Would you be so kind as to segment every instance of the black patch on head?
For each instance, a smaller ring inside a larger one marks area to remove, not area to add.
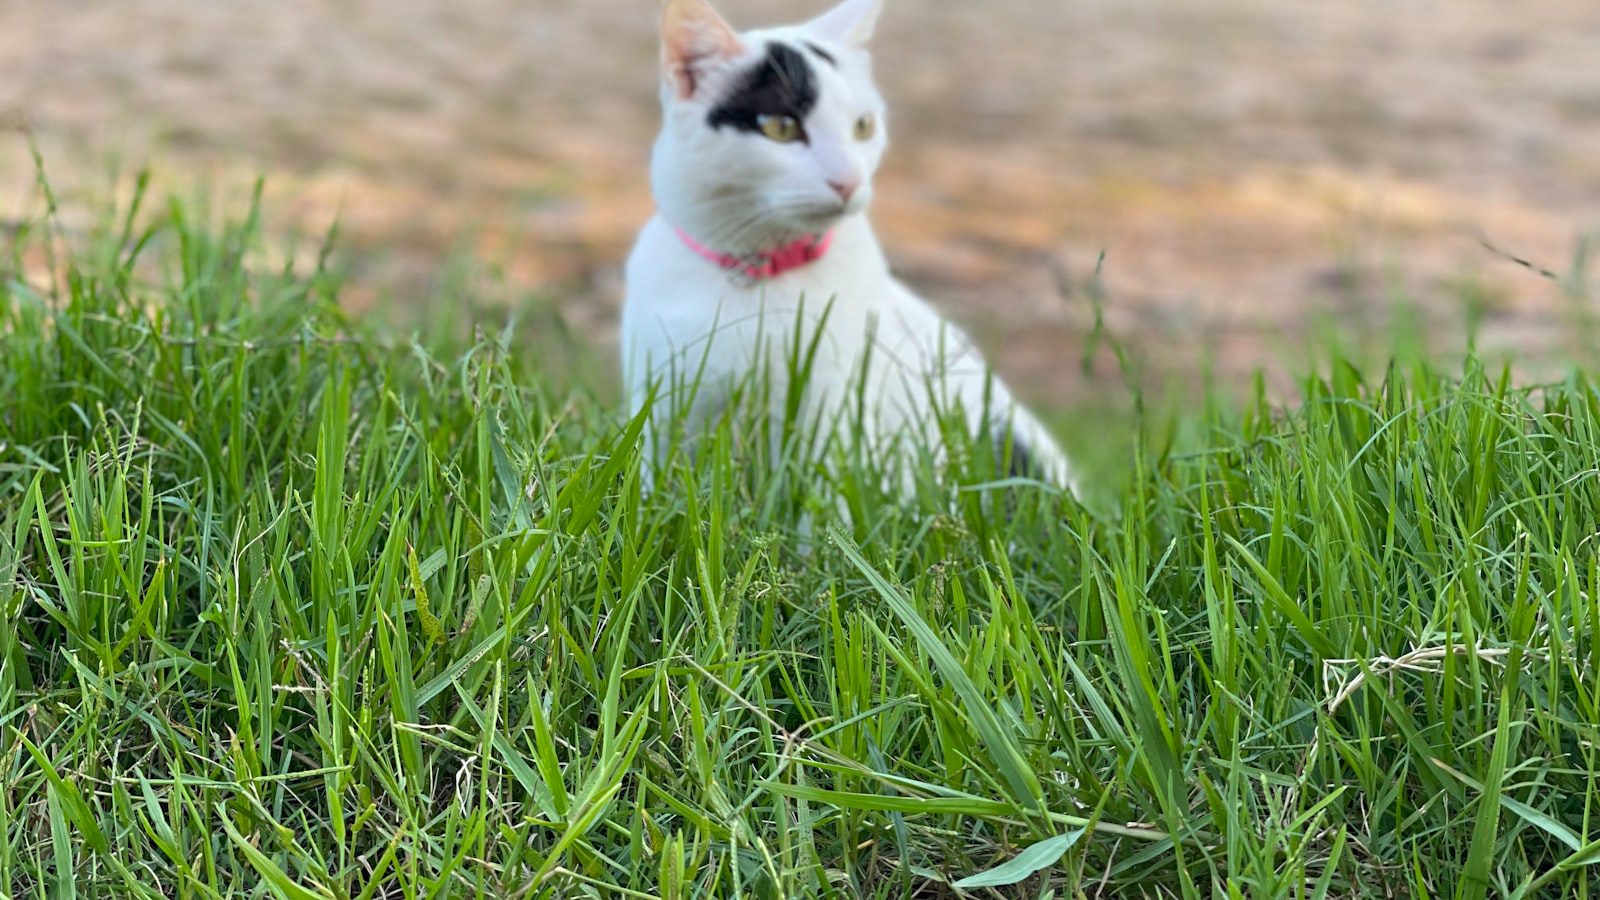
[[[789,116],[802,123],[818,102],[818,82],[812,66],[798,50],[781,43],[769,44],[766,57],[751,70],[729,95],[710,112],[707,122],[714,130],[729,126],[741,131],[756,133],[760,131],[759,118],[770,115]]]
[[[806,47],[812,51],[817,56],[836,68],[839,66],[836,57],[815,43],[807,42]]]

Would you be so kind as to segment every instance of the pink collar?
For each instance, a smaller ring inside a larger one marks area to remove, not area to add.
[[[677,235],[688,248],[701,257],[726,270],[739,271],[751,279],[760,280],[775,278],[788,272],[802,268],[822,258],[829,250],[833,241],[832,231],[816,235],[809,235],[775,249],[743,257],[720,253],[703,245],[681,228],[673,226]]]

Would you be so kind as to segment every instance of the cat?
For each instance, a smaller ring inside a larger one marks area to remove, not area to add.
[[[1075,491],[1069,461],[1045,427],[991,373],[971,340],[893,276],[866,215],[887,143],[886,105],[874,82],[869,48],[882,0],[848,0],[804,25],[737,33],[706,0],[666,0],[661,19],[662,130],[654,148],[650,173],[658,213],[642,230],[628,262],[621,334],[624,385],[635,416],[654,398],[647,422],[653,435],[645,482],[666,446],[665,422],[683,422],[692,436],[723,414],[734,387],[759,366],[779,382],[793,373],[781,356],[797,347],[815,348],[802,397],[808,422],[860,439],[888,465],[920,445],[941,455],[940,411],[961,415],[974,437],[987,436],[1008,450],[1013,472]],[[777,416],[789,385],[769,385]]]

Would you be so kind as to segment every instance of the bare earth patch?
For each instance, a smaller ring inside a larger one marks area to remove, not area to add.
[[[1572,292],[1483,248],[1482,239],[1567,275],[1580,239],[1600,232],[1600,9],[1592,0],[1545,0],[1513,11],[1493,0],[1348,0],[1338,5],[1230,0],[1197,6],[1180,0],[946,3],[891,0],[878,53],[896,135],[874,213],[899,270],[995,347],[1000,367],[1038,400],[1087,389],[1075,361],[1094,317],[1085,287],[1103,251],[1107,323],[1159,371],[1186,372],[1207,357],[1225,379],[1277,362],[1276,338],[1294,338],[1322,315],[1358,323],[1383,321],[1399,300],[1414,301],[1441,331],[1459,327],[1464,292],[1487,302],[1486,343],[1540,353],[1574,350],[1565,305]],[[620,265],[635,228],[651,212],[644,166],[656,124],[654,0],[462,0],[451,5],[410,0],[229,0],[11,0],[0,6],[0,116],[26,117],[64,186],[104,186],[105,159],[158,160],[163,183],[236,185],[265,173],[283,232],[313,235],[339,216],[355,279],[352,300],[425,298],[442,261],[459,250],[500,265],[514,291],[559,297],[577,323],[608,340],[620,295]],[[31,167],[21,136],[0,134],[0,214],[13,219],[29,208]],[[821,4],[791,0],[724,0],[727,14],[745,26],[805,16]]]

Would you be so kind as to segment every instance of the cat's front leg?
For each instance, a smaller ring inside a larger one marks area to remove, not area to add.
[[[641,461],[641,489],[646,496],[653,492],[658,480],[680,453],[692,463],[698,441],[727,410],[730,402],[730,392],[722,379],[673,380],[669,385],[665,380],[649,381],[642,380],[629,390],[630,417],[647,416],[642,436],[645,443]],[[662,379],[672,377],[669,369]]]

